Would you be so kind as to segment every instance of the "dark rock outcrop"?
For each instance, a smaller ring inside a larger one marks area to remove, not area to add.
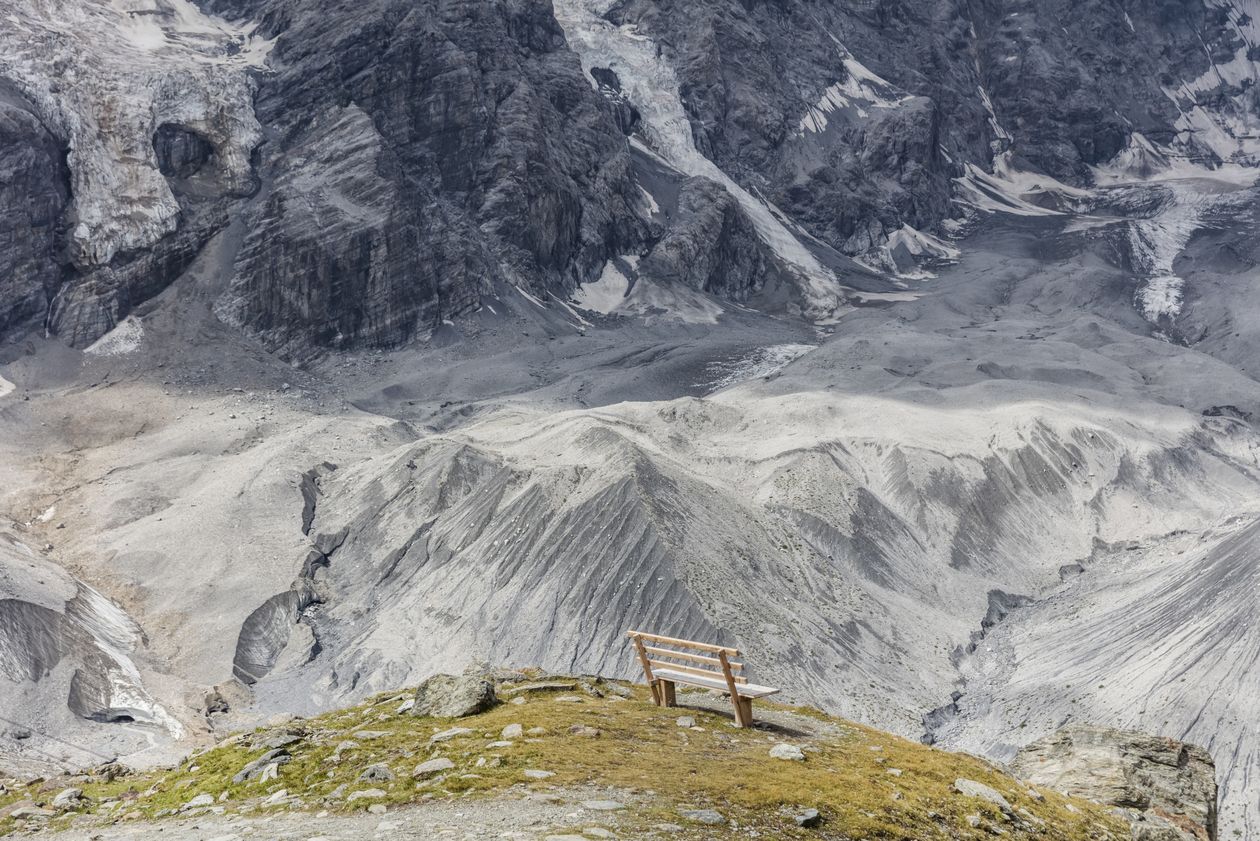
[[[1204,841],[1217,838],[1217,787],[1213,757],[1203,748],[1169,738],[1085,725],[1071,725],[1022,749],[1011,764],[1013,772],[1035,784],[1121,808],[1129,814],[1134,826],[1134,838],[1155,841]]]
[[[65,151],[55,137],[45,128],[29,104],[4,80],[0,78],[0,334],[10,327],[42,316],[61,275],[57,250],[61,216],[69,198],[69,176],[65,166]]]
[[[738,301],[745,301],[775,278],[779,271],[775,258],[759,237],[737,202],[721,185],[702,177],[694,177],[683,183],[679,192],[677,210],[663,236],[640,265],[640,275],[664,283],[676,283]]]
[[[279,37],[274,56],[280,72],[262,82],[257,111],[274,139],[264,155],[263,176],[270,186],[238,262],[229,314],[277,347],[310,344],[338,347],[396,344],[478,306],[481,294],[513,284],[563,296],[598,271],[607,257],[639,243],[646,232],[630,201],[635,195],[627,148],[614,107],[594,90],[566,45],[548,4],[539,0],[427,0],[418,4],[375,1],[346,7],[312,0],[278,0],[267,7]]]

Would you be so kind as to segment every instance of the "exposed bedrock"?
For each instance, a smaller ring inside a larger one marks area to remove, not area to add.
[[[677,283],[730,300],[745,301],[759,292],[768,284],[773,285],[781,270],[773,253],[760,239],[735,198],[719,184],[703,177],[693,177],[682,183],[672,218],[662,237],[638,266],[638,275],[663,283]]]
[[[61,272],[57,251],[59,228],[70,194],[64,147],[43,124],[33,106],[10,84],[0,77],[0,336],[11,327],[43,316],[50,296],[60,282]]]
[[[568,295],[576,284],[597,274],[607,257],[638,248],[648,231],[632,208],[637,199],[627,145],[612,107],[585,79],[546,2],[539,0],[426,0],[418,5],[379,1],[344,6],[310,0],[275,0],[264,17],[278,40],[271,56],[277,72],[263,81],[256,108],[274,138],[263,156],[263,177],[271,182],[239,261],[224,311],[280,348],[307,343],[338,347],[396,344],[480,305],[480,295],[518,284],[540,297]]]
[[[1011,763],[1012,772],[1036,785],[1118,807],[1133,815],[1134,838],[1179,841],[1214,841],[1217,837],[1217,789],[1215,764],[1207,751],[1196,745],[1134,731],[1126,731],[1086,725],[1072,725],[1022,748]]]

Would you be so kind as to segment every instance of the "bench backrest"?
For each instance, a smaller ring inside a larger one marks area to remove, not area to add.
[[[743,663],[731,659],[739,656],[739,651],[733,648],[630,630],[626,635],[633,640],[642,667],[650,683],[655,669],[666,669],[707,678],[723,680],[728,684],[745,684],[748,680],[742,676]]]

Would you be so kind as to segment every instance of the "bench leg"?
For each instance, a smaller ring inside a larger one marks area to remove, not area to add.
[[[653,703],[660,707],[662,703],[660,681],[658,680],[651,680],[649,683],[649,687],[652,695]]]
[[[668,707],[672,707],[676,706],[676,701],[675,682],[662,680],[660,683],[662,694],[662,706]]]
[[[736,696],[733,699],[735,703],[736,721],[741,728],[748,728],[753,726],[752,699]]]

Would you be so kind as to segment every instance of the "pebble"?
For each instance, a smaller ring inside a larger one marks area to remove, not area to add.
[[[506,740],[510,740],[520,738],[524,735],[524,729],[522,725],[518,723],[513,723],[504,727],[501,733],[501,739]]]
[[[683,728],[691,728],[696,726],[696,721],[694,717],[690,716],[679,716],[676,721],[677,726]]]
[[[523,773],[528,779],[540,780],[549,778],[554,776],[554,772],[532,769],[526,769]]]

